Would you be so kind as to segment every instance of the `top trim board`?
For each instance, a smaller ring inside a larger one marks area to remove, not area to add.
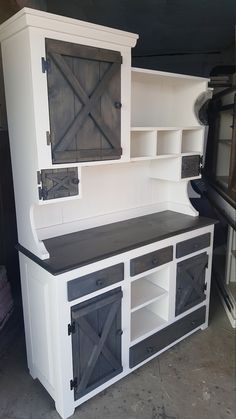
[[[46,30],[50,30],[62,33],[80,36],[87,38],[92,38],[130,47],[134,47],[139,36],[140,35],[115,29],[79,20],[41,11],[29,8],[24,8],[6,21],[0,26],[0,41],[2,41],[22,30],[28,27],[32,27]]]
[[[132,72],[137,73],[142,73],[148,75],[161,76],[166,77],[179,78],[183,79],[196,81],[209,82],[210,80],[211,79],[207,78],[195,76],[188,75],[175,73],[159,71],[157,70],[144,69],[142,68],[132,67],[131,70]]]
[[[169,127],[171,126],[165,127],[139,127],[137,126],[131,127],[131,131],[167,131],[184,130],[182,131],[189,130],[199,130],[205,128],[203,125],[199,125],[197,126],[191,126],[173,127]]]

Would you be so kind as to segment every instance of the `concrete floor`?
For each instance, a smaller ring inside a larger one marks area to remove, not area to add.
[[[236,419],[235,349],[235,332],[231,327],[218,299],[214,295],[211,313],[210,324],[207,330],[196,333],[173,348],[101,393],[77,409],[73,418],[86,419]],[[38,381],[33,381],[27,370],[24,338],[22,332],[7,353],[0,359],[0,419],[59,419],[59,416],[55,410],[53,401]]]

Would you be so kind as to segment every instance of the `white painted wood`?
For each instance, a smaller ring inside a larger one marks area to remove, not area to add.
[[[163,318],[159,316],[152,311],[151,311],[149,306],[148,306],[136,311],[131,314],[131,340],[132,344],[135,344],[141,340],[149,336],[157,331],[167,325],[167,321]]]
[[[181,150],[181,132],[180,130],[176,131],[171,130],[163,131],[165,130],[161,130],[157,132],[157,154],[160,155],[171,155],[180,154]]]
[[[167,291],[159,286],[155,285],[146,279],[140,279],[132,283],[131,288],[131,311],[133,312],[162,297],[166,294],[167,294]]]
[[[187,77],[174,74],[160,72],[132,69],[131,80],[131,126],[144,127],[167,126],[174,127],[199,125],[193,110],[195,101],[200,94],[206,90],[207,80],[201,78]]]
[[[31,9],[23,9],[0,27],[0,38],[2,46],[5,85],[15,193],[19,243],[41,259],[50,257],[41,240],[48,238],[168,209],[194,216],[198,215],[197,211],[191,206],[187,191],[188,180],[181,179],[181,155],[202,154],[204,129],[199,125],[193,110],[195,100],[207,87],[207,79],[142,69],[131,69],[131,47],[135,46],[138,36],[133,34]],[[208,321],[213,233],[213,226],[208,226],[128,251],[54,277],[30,259],[20,254],[20,262],[28,367],[33,378],[38,378],[54,400],[58,413],[65,419],[72,415],[75,408],[129,373],[129,350],[131,346],[184,316],[205,305],[207,309],[206,321],[200,328],[207,328]],[[51,148],[47,145],[45,133],[50,130],[46,76],[41,69],[41,57],[45,57],[45,37],[75,43],[120,51],[123,61],[121,68],[121,142],[123,153],[120,161],[86,162],[75,164],[52,165]],[[122,358],[123,372],[76,401],[70,387],[70,381],[73,377],[72,343],[68,331],[68,325],[71,321],[71,307],[120,286],[122,290]],[[209,256],[209,266],[206,272],[207,290],[204,302],[175,317],[176,273],[177,263],[205,251]],[[53,200],[49,202],[40,202],[38,196],[37,171],[46,168],[59,168],[77,166],[81,188],[78,197]],[[118,263],[124,263],[124,280],[70,302],[67,301],[67,282]],[[130,277],[130,259],[173,245],[173,261],[135,276]],[[175,258],[176,243],[211,231],[211,245],[205,249],[179,259]],[[159,353],[171,347],[173,343]]]
[[[187,129],[182,131],[182,147],[181,152],[184,153],[196,153],[201,154],[203,153],[204,133],[204,127],[197,129]]]
[[[159,179],[172,181],[177,182],[179,182],[181,178],[181,158],[177,157],[169,159],[168,160],[168,165],[165,159],[162,159],[157,161],[155,160],[151,161],[150,168],[150,177],[154,179]]]

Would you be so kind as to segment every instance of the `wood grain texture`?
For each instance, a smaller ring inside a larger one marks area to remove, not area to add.
[[[75,306],[71,310],[71,317],[73,322],[75,322],[75,332],[72,336],[73,368],[74,375],[77,379],[78,386],[75,390],[74,395],[76,400],[122,371],[121,356],[121,306],[122,292],[120,287],[114,290],[106,293]]]
[[[176,292],[176,299],[175,314],[176,316],[188,310],[206,299],[205,288],[205,284],[206,270],[208,263],[208,257],[207,253],[202,253],[202,254],[189,258],[177,264]]]
[[[129,363],[131,368],[163,349],[167,346],[179,339],[186,334],[198,327],[205,322],[206,312],[206,307],[204,306],[181,319],[173,323],[162,330],[142,341],[130,348],[130,361]]]
[[[110,224],[44,240],[44,243],[50,255],[49,259],[43,260],[39,259],[21,245],[18,246],[19,250],[52,274],[56,275],[121,253],[177,235],[203,227],[214,224],[214,220],[204,217],[194,217],[171,211],[164,211],[152,214]]]
[[[82,296],[96,291],[103,288],[124,280],[124,263],[119,264],[115,265],[78,278],[72,280],[68,282],[67,286],[68,294],[68,301],[73,301],[73,300]]]

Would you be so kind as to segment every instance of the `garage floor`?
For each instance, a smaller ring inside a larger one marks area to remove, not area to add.
[[[235,349],[235,333],[229,323],[217,296],[214,295],[211,310],[210,325],[207,330],[196,333],[173,348],[106,390],[77,409],[73,418],[88,419],[236,419]],[[34,381],[29,375],[27,370],[24,338],[21,333],[10,349],[0,360],[0,419],[60,419],[55,410],[53,401],[38,381]]]

